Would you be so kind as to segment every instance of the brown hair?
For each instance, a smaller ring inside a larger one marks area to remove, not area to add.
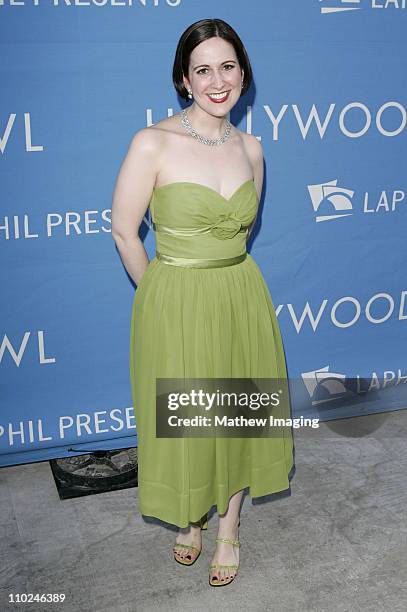
[[[245,48],[240,38],[233,28],[226,22],[221,19],[202,19],[190,25],[181,36],[177,46],[174,62],[172,77],[175,88],[182,98],[188,99],[188,93],[184,85],[183,78],[184,75],[188,77],[190,58],[192,51],[203,41],[213,37],[218,37],[222,38],[233,45],[240,67],[244,72],[244,79],[241,94],[243,95],[249,89],[252,79],[252,71],[249,59]]]

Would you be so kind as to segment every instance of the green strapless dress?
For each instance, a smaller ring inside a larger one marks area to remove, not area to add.
[[[138,465],[139,511],[180,527],[199,521],[214,504],[219,514],[226,512],[230,496],[248,486],[251,498],[289,489],[288,476],[293,466],[293,441],[291,428],[284,428],[283,436],[264,438],[157,438],[155,434],[156,418],[156,378],[287,378],[285,355],[278,322],[269,291],[258,265],[246,250],[247,228],[255,217],[259,205],[254,182],[248,179],[228,200],[210,187],[190,182],[176,182],[154,189],[150,206],[156,240],[156,255],[150,262],[137,288],[133,302],[130,337],[130,377],[138,440]],[[291,417],[289,403],[286,413],[278,416]]]

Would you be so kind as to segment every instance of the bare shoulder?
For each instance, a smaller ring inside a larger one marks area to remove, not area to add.
[[[176,115],[162,120],[148,127],[139,129],[133,136],[131,145],[146,153],[150,153],[154,154],[159,153],[170,135],[179,132]]]
[[[131,148],[136,148],[142,152],[149,153],[155,153],[159,149],[160,143],[160,139],[162,136],[159,131],[152,128],[155,126],[149,126],[151,127],[142,128],[137,131],[133,136],[131,142]]]
[[[247,153],[252,163],[254,167],[263,160],[263,149],[261,144],[257,137],[253,135],[243,131],[239,131],[241,137]]]
[[[180,116],[181,112],[161,120],[151,126],[151,128],[158,131],[171,132],[176,132],[180,131]]]
[[[178,114],[171,116],[159,121],[148,128],[151,132],[155,134],[158,139],[160,138],[162,139],[169,135],[174,134],[179,134],[183,132]]]

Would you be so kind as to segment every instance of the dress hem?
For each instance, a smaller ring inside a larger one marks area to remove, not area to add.
[[[294,466],[294,462],[292,462],[288,472],[283,478],[285,482],[280,482],[277,486],[267,487],[267,491],[254,495],[250,492],[254,488],[252,485],[242,483],[235,487],[232,492],[228,495],[226,504],[218,504],[214,502],[205,510],[185,521],[181,520],[177,520],[167,512],[163,512],[164,507],[162,505],[159,510],[148,510],[145,504],[139,502],[139,506],[140,514],[150,518],[154,518],[179,528],[184,528],[188,527],[190,523],[196,523],[203,517],[208,514],[213,507],[216,507],[218,514],[225,514],[230,498],[238,492],[242,490],[248,489],[248,493],[252,500],[254,506],[253,500],[275,494],[290,490],[290,482],[294,474],[293,470]],[[147,483],[144,483],[144,487],[146,488]]]

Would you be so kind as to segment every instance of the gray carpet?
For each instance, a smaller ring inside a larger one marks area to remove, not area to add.
[[[245,496],[241,518],[241,566],[239,576],[231,585],[221,588],[209,588],[207,570],[216,537],[216,515],[210,520],[208,532],[204,532],[203,554],[193,567],[184,567],[173,561],[171,553],[175,532],[156,521],[146,521],[137,513],[137,488],[60,501],[48,462],[0,469],[0,610],[107,612],[198,610],[248,611],[307,612],[405,611],[407,607],[407,414],[406,410],[321,424],[319,431],[306,428],[295,430],[296,472],[291,484],[291,495],[279,496],[266,503],[253,505],[249,496]],[[48,593],[66,593],[64,604],[8,604],[8,593]]]

